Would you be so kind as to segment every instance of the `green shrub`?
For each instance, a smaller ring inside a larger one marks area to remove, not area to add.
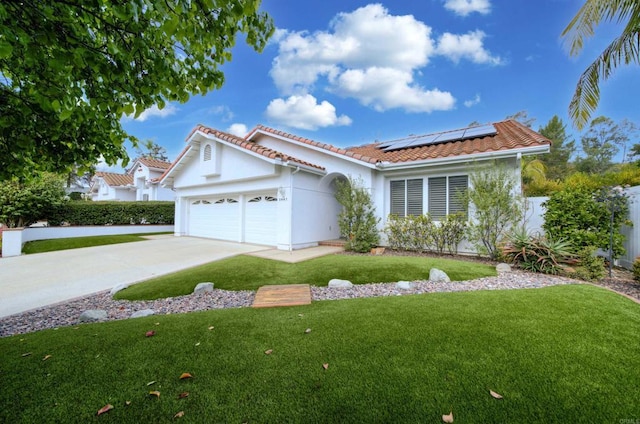
[[[581,249],[578,253],[578,266],[576,266],[575,271],[569,274],[569,276],[587,281],[593,281],[598,280],[604,277],[606,273],[604,258],[595,255],[596,247],[588,246]]]
[[[150,224],[170,225],[174,223],[175,207],[174,202],[163,202],[159,201],[147,202],[98,202],[70,201],[59,207],[55,211],[49,218],[49,225],[55,226],[64,224],[75,225],[117,225]]]
[[[63,187],[64,180],[59,175],[48,173],[36,173],[31,179],[23,181],[16,179],[7,180],[0,182],[0,222],[9,228],[26,227],[40,220],[48,220],[55,211],[66,203],[64,200],[65,194]]]
[[[68,195],[70,200],[77,201],[82,200],[82,197],[83,193],[74,191],[74,192],[69,193],[69,195]]]
[[[640,256],[636,258],[633,264],[633,268],[632,269],[635,281],[640,281]]]
[[[462,241],[467,223],[464,213],[455,213],[447,216],[438,223],[433,221],[428,214],[415,216],[399,217],[395,215],[389,215],[384,231],[387,237],[388,243],[392,249],[425,252],[423,251],[436,252],[443,255],[445,251],[451,254],[457,253],[458,244]]]
[[[359,252],[368,252],[379,243],[379,235],[377,227],[379,219],[375,217],[375,208],[369,192],[364,186],[362,180],[349,178],[348,180],[336,180],[336,198],[343,208],[339,215],[338,220],[341,234],[347,241],[344,249]]]
[[[596,200],[600,191],[587,187],[577,185],[570,188],[566,188],[553,194],[543,205],[546,209],[543,228],[550,237],[557,239],[570,239],[577,250],[592,246],[599,248],[605,251],[609,251],[611,213],[610,208],[610,202]],[[614,217],[613,246],[613,258],[617,258],[625,251],[623,245],[624,237],[619,230],[622,224],[626,222],[628,207],[626,198],[620,197],[615,200],[616,213]]]
[[[529,234],[525,228],[520,228],[509,234],[507,241],[502,247],[502,253],[505,259],[515,264],[528,271],[545,273],[550,274],[558,274],[563,270],[563,265],[571,262],[574,256],[571,252],[571,243],[565,240],[556,240],[550,239],[544,236]]]

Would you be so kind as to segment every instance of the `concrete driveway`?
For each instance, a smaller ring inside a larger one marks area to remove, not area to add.
[[[168,235],[154,237],[145,241],[12,257],[0,258],[0,317],[6,316],[57,303],[111,289],[119,284],[130,284],[216,260],[247,253],[270,249],[268,247],[188,237],[176,237]]]

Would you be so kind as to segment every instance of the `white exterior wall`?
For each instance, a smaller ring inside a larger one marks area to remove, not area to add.
[[[525,199],[525,207],[524,226],[530,234],[544,234],[543,223],[544,225],[544,215],[547,209],[541,204],[547,201],[550,197],[529,197]]]
[[[174,190],[160,186],[157,182],[152,184],[151,180],[161,177],[163,172],[149,169],[146,165],[140,163],[133,172],[133,184],[136,188],[135,201],[141,201],[145,200],[152,201],[174,201],[176,197]],[[145,199],[145,195],[147,195],[148,199]]]

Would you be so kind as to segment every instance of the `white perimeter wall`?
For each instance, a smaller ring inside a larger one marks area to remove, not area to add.
[[[627,253],[619,259],[619,264],[626,268],[631,269],[636,257],[640,256],[640,185],[624,190],[629,197],[629,220],[633,222],[633,226],[623,226],[621,232],[626,238],[624,245]]]

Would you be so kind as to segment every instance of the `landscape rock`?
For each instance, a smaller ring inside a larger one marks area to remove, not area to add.
[[[328,286],[330,288],[349,288],[353,287],[353,283],[347,280],[335,279],[333,279],[329,281]]]
[[[116,286],[111,289],[110,294],[112,296],[118,292],[128,287],[129,285],[125,283],[126,284],[120,284]]]
[[[130,318],[137,318],[150,316],[155,314],[155,311],[151,309],[144,309],[135,312],[131,314]]]
[[[214,287],[214,283],[208,282],[202,282],[204,283],[199,283],[194,289],[193,294],[198,294],[206,292],[213,292]]]
[[[511,272],[511,268],[509,264],[503,263],[499,263],[496,267],[496,271],[499,272]]]
[[[449,277],[444,271],[434,268],[433,267],[430,271],[429,277],[429,281],[438,282],[449,282],[451,281]]]
[[[107,312],[104,310],[85,310],[80,316],[78,320],[81,324],[82,323],[94,322],[107,319]]]
[[[396,288],[400,290],[411,290],[413,287],[413,283],[408,281],[400,281],[396,283]]]

